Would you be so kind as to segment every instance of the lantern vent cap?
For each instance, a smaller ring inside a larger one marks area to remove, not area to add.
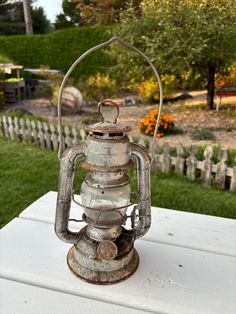
[[[99,136],[100,135],[95,133],[107,134],[106,135],[108,134],[112,136],[119,136],[123,135],[124,137],[124,133],[126,133],[132,130],[133,129],[129,126],[124,126],[120,124],[116,123],[119,116],[119,107],[114,101],[110,99],[105,99],[107,100],[104,100],[98,104],[98,111],[101,117],[102,117],[102,121],[86,127],[86,129],[94,134]],[[111,106],[115,108],[116,108],[116,113],[113,121],[108,120],[104,115],[101,110],[103,106]]]

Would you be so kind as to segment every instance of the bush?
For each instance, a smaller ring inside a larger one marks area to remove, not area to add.
[[[5,116],[14,118],[16,117],[20,119],[20,118],[27,119],[31,120],[36,121],[46,122],[47,120],[45,118],[34,115],[31,114],[21,110],[17,109],[12,111],[4,113],[0,113],[0,116]]]
[[[110,78],[110,76],[104,74],[98,73],[95,75],[90,77],[84,81],[81,81],[79,85],[79,89],[80,89],[82,93],[84,98],[88,100],[100,100],[111,97],[112,95],[113,97],[116,92],[116,80]]]
[[[194,133],[193,138],[197,140],[215,140],[215,137],[213,133],[210,129],[206,128],[201,128],[203,129],[197,129]]]
[[[76,59],[89,48],[108,39],[109,35],[107,33],[108,27],[102,26],[97,26],[95,27],[82,27],[62,30],[43,35],[35,35],[31,36],[27,35],[9,36],[0,36],[0,53],[7,53],[8,57],[13,59],[15,63],[21,64],[25,67],[38,68],[42,65],[46,66],[52,69],[57,69],[65,73]],[[86,77],[108,69],[109,66],[114,64],[114,60],[106,54],[104,49],[100,49],[92,54],[82,61],[77,70],[73,71],[71,75],[77,81],[82,76]]]
[[[139,121],[138,128],[140,131],[142,133],[149,136],[153,136],[158,114],[158,109],[154,109],[147,115],[142,119]],[[174,128],[174,122],[172,117],[168,115],[162,113],[160,117],[158,132],[156,136],[158,138],[162,137]]]
[[[144,81],[140,84],[137,87],[138,92],[139,96],[150,101],[154,102],[158,101],[159,97],[159,87],[158,83],[154,78],[150,78],[150,79]],[[177,87],[177,81],[175,75],[167,74],[163,75],[161,75],[161,79],[163,87],[163,94],[164,98],[169,98],[173,92]]]
[[[224,73],[220,74],[216,74],[215,81],[216,87],[218,88],[235,87],[236,85],[236,61],[234,64],[227,68],[226,69]]]

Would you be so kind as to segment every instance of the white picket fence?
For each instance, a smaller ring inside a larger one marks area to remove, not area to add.
[[[228,155],[227,150],[223,149],[220,151],[219,158],[217,163],[213,163],[213,149],[210,145],[205,148],[204,155],[204,160],[200,161],[196,158],[197,151],[197,147],[193,145],[190,149],[190,156],[186,158],[184,156],[184,148],[180,143],[176,147],[176,155],[174,158],[170,153],[170,145],[167,143],[160,148],[161,152],[155,154],[154,162],[152,167],[152,171],[167,172],[173,171],[179,175],[186,175],[189,179],[193,181],[200,177],[204,186],[209,187],[213,185],[221,189],[228,189],[231,191],[236,192],[236,166],[232,167],[227,167],[227,163]],[[0,116],[0,137],[10,138],[9,139],[27,143],[35,143],[38,147],[58,151],[59,139],[57,127],[50,123],[14,117],[14,118],[7,116]],[[64,149],[82,140],[86,139],[86,133],[84,129],[79,130],[75,127],[63,126],[63,135]],[[151,142],[141,137],[139,139],[131,138],[129,139],[146,147],[148,147]]]

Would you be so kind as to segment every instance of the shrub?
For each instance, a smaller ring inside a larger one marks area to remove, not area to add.
[[[194,133],[193,138],[197,140],[215,140],[215,137],[213,133],[210,129],[206,128],[201,128],[203,129],[197,129]]]
[[[142,133],[149,136],[153,136],[156,123],[158,114],[158,109],[154,109],[142,119],[139,121],[138,128],[140,131]],[[172,117],[168,115],[162,113],[160,117],[158,132],[156,136],[158,138],[162,137],[174,128],[174,122]]]
[[[154,78],[150,78],[150,79],[144,81],[140,84],[137,87],[138,92],[139,96],[148,100],[154,102],[158,101],[159,97],[159,87],[158,83]],[[163,75],[161,75],[161,79],[163,87],[163,95],[166,99],[170,97],[172,92],[176,89],[177,85],[177,81],[175,75],[167,74]]]
[[[95,27],[81,27],[57,31],[49,34],[28,36],[29,35],[5,36],[0,36],[0,53],[7,53],[8,57],[13,59],[15,63],[21,64],[25,67],[34,68],[38,68],[42,65],[46,66],[52,69],[57,69],[65,73],[76,59],[89,48],[108,39],[109,35],[107,33],[108,27],[102,26],[97,26]],[[109,66],[114,64],[114,60],[105,53],[105,49],[100,49],[92,54],[82,61],[76,70],[72,72],[71,77],[78,81],[81,76],[87,77],[96,73],[106,70]]]
[[[215,83],[217,88],[234,87],[236,86],[236,61],[234,64],[229,67],[225,70],[225,73],[221,74],[217,73],[215,79]]]
[[[20,118],[29,119],[29,120],[45,122],[48,120],[44,118],[39,116],[33,115],[29,113],[19,109],[17,109],[15,110],[9,111],[5,113],[0,113],[0,116],[5,116],[14,118],[16,117],[20,119]]]
[[[97,73],[96,75],[92,76],[91,76],[86,80],[82,82],[79,84],[79,88],[81,91],[85,99],[92,100],[101,100],[113,96],[115,92],[116,94],[116,80],[110,78],[110,76],[105,74]]]

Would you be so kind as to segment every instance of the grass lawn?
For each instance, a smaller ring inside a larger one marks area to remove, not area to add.
[[[15,217],[19,215],[22,210],[42,195],[51,190],[57,191],[59,165],[56,152],[39,149],[31,145],[14,142],[3,139],[0,139],[1,148],[0,153],[0,225],[3,226]],[[203,187],[198,183],[194,182],[190,182],[184,177],[180,177],[170,174],[152,174],[152,204],[156,206],[186,211],[225,217],[232,218],[236,218],[236,193],[232,193],[227,191],[221,191],[213,188],[209,189]],[[77,174],[75,184],[78,189],[83,179],[84,171],[80,170]],[[133,186],[135,184],[134,173],[131,173]]]

